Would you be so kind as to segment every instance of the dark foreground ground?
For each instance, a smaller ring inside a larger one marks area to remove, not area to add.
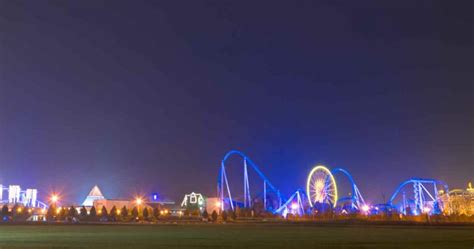
[[[295,248],[299,249],[310,248],[412,248],[421,249],[425,248],[474,249],[474,226],[416,226],[394,225],[346,225],[324,224],[192,224],[169,225],[0,225],[0,249],[13,248],[157,248],[267,248],[275,249],[280,248]]]

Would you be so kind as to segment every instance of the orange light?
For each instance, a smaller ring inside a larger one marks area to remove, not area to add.
[[[59,196],[56,194],[52,194],[50,198],[50,201],[53,203],[55,203],[59,201]]]
[[[137,205],[141,205],[143,202],[142,198],[138,197],[135,199],[135,201]]]

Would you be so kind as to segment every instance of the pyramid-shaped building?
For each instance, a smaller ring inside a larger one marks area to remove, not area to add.
[[[101,191],[97,185],[95,185],[91,190],[86,198],[82,204],[84,206],[89,207],[93,206],[94,201],[96,200],[100,200],[105,199]]]

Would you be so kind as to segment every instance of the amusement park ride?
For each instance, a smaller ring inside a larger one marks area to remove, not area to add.
[[[443,203],[442,195],[449,192],[448,186],[444,182],[433,179],[412,178],[401,183],[387,203],[369,206],[365,201],[353,178],[347,170],[339,168],[330,169],[321,165],[314,167],[308,175],[305,190],[299,189],[292,194],[289,198],[285,198],[280,192],[260,170],[252,160],[240,151],[232,150],[227,153],[222,160],[218,178],[218,195],[221,210],[234,210],[238,208],[252,208],[259,203],[266,211],[284,216],[290,213],[299,216],[318,212],[333,211],[343,213],[353,213],[374,214],[382,212],[398,212],[406,215],[439,214],[443,212]],[[243,174],[243,196],[232,192],[227,174],[228,168],[226,162],[233,156],[240,157]],[[349,181],[351,193],[342,196],[335,176],[343,176]],[[256,172],[254,181],[258,187],[251,191],[249,171]]]
[[[3,206],[3,204],[10,204],[12,205],[17,204],[21,204],[26,207],[37,208],[47,208],[47,205],[37,199],[37,193],[38,193],[37,189],[28,189],[24,190],[18,185],[10,185],[7,187],[0,184],[0,202]],[[3,194],[4,190],[9,195],[5,196]]]

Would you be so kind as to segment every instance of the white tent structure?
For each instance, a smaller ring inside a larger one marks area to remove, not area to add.
[[[93,206],[95,200],[101,200],[105,199],[101,191],[97,185],[95,185],[91,190],[86,198],[82,204],[84,206],[89,207]]]

